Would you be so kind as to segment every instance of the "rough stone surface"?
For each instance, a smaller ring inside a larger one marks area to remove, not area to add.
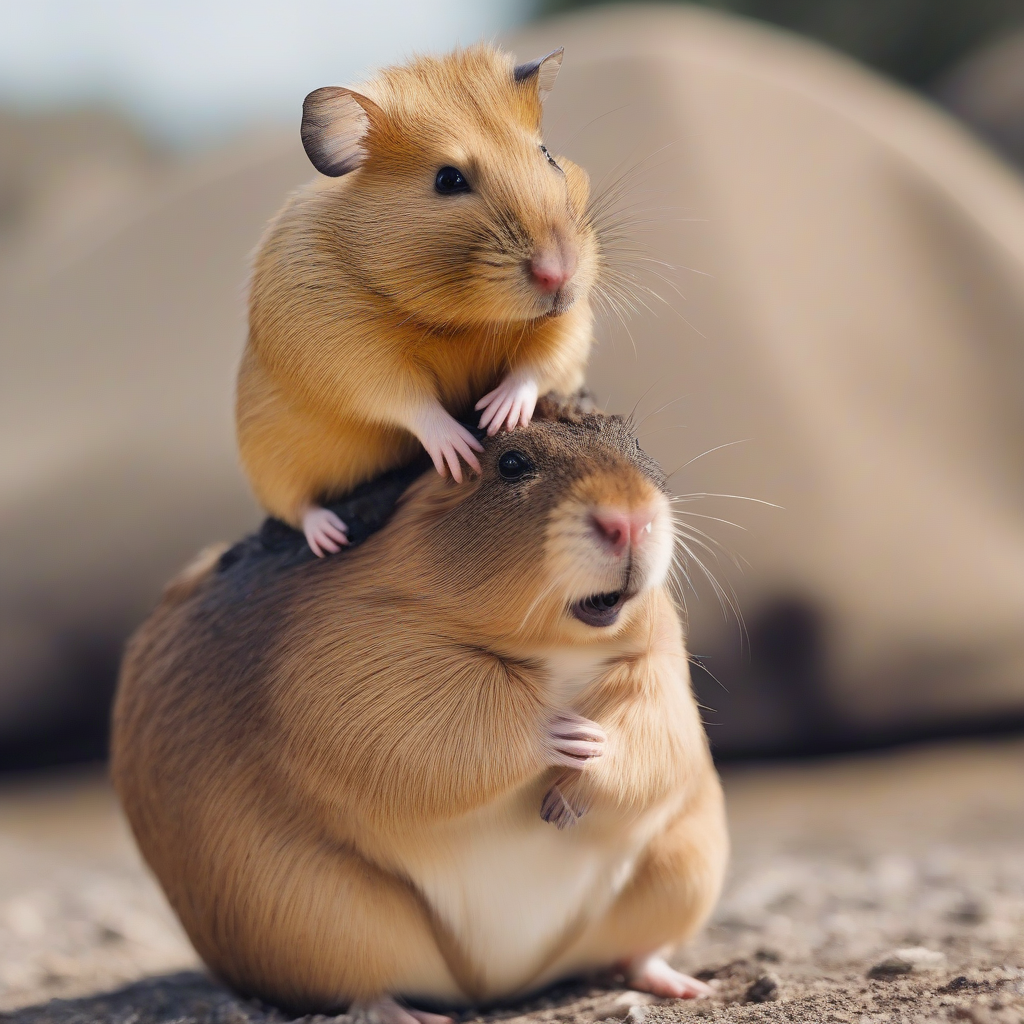
[[[724,773],[735,852],[728,886],[712,923],[677,959],[678,967],[709,981],[716,993],[700,1002],[673,1002],[625,991],[610,977],[560,987],[528,1002],[460,1014],[463,1021],[550,1024],[788,1021],[821,1024],[958,1021],[980,1024],[1024,1024],[1024,742],[1007,740],[937,747],[815,763],[735,766]],[[137,858],[103,779],[56,777],[8,785],[0,791],[0,1007],[2,1024],[280,1024],[288,1018],[273,1008],[238,999],[203,976],[187,943]],[[344,1016],[338,1024],[367,1024]]]

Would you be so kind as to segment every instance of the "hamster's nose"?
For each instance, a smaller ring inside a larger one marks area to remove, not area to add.
[[[568,251],[553,249],[540,251],[533,256],[529,265],[531,278],[538,289],[546,294],[553,294],[565,285],[575,273],[576,263],[574,255]]]
[[[614,509],[599,509],[591,514],[595,530],[603,542],[608,545],[616,556],[622,555],[628,546],[639,547],[650,535],[655,514],[653,509],[642,509],[628,512]]]

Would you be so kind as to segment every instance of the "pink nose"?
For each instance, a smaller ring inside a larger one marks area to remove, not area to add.
[[[541,291],[547,294],[553,294],[565,285],[571,278],[575,271],[574,261],[568,255],[558,252],[542,252],[535,255],[530,262],[530,273],[535,286]]]
[[[593,523],[598,534],[617,556],[622,555],[629,545],[636,547],[643,543],[651,534],[654,515],[653,510],[645,509],[628,512],[617,510],[603,509],[593,513]]]

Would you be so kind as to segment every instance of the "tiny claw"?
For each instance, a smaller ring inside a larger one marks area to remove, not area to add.
[[[480,418],[479,427],[487,430],[489,437],[495,434],[503,427],[511,431],[518,425],[527,426],[532,418],[538,395],[538,385],[532,378],[515,375],[509,375],[494,389],[477,402],[475,408],[484,410]]]
[[[607,735],[599,725],[578,715],[563,713],[555,716],[550,722],[547,732],[548,755],[550,764],[575,769],[582,769],[592,760],[603,756]]]
[[[541,807],[540,815],[543,820],[554,825],[560,830],[573,827],[586,812],[586,808],[578,808],[569,803],[557,784],[551,787],[544,796]]]
[[[302,529],[311,550],[319,558],[336,553],[344,546],[350,543],[347,533],[348,527],[336,514],[327,509],[317,506],[310,506],[302,515]]]

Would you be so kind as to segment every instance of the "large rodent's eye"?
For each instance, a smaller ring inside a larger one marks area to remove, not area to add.
[[[460,170],[452,166],[444,166],[438,170],[435,179],[435,189],[439,193],[444,195],[470,191],[470,185]]]
[[[534,470],[534,466],[527,456],[518,450],[509,450],[502,454],[498,461],[498,471],[505,480],[515,481],[521,478]]]

